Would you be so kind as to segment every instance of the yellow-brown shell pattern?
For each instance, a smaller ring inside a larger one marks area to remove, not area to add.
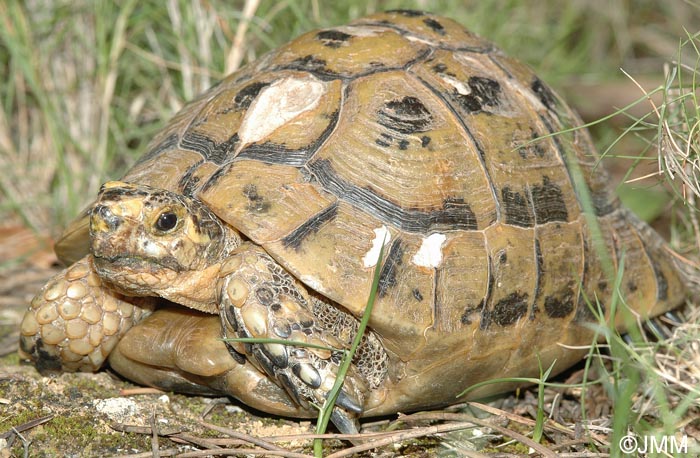
[[[581,124],[577,117],[552,90],[526,67],[449,19],[413,11],[393,11],[370,16],[341,27],[307,33],[230,76],[185,108],[153,142],[148,152],[124,178],[198,196],[222,218],[260,246],[309,287],[359,315],[364,308],[381,243],[386,243],[378,294],[371,325],[398,363],[392,369],[396,378],[433,371],[451,387],[464,387],[458,381],[482,379],[528,365],[537,371],[537,361],[564,357],[557,343],[583,344],[591,332],[579,324],[592,319],[588,303],[609,307],[613,290],[610,278],[624,262],[621,290],[629,306],[643,315],[658,314],[683,300],[683,286],[659,238],[618,203],[585,129],[568,130]],[[483,374],[460,374],[460,361],[484,360]],[[593,222],[584,215],[583,201],[591,201]]]

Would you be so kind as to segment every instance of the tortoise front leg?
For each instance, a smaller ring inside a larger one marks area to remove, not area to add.
[[[139,384],[156,387],[168,391],[201,395],[230,395],[255,408],[273,414],[308,418],[312,413],[305,411],[293,403],[282,389],[248,362],[240,363],[233,359],[221,338],[221,323],[219,317],[178,306],[170,306],[159,309],[131,329],[124,337],[110,355],[109,362],[113,369],[127,378]]]
[[[95,272],[92,263],[92,256],[86,256],[50,280],[34,298],[22,321],[20,329],[20,357],[33,360],[40,372],[61,371],[97,371],[118,342],[129,329],[150,313],[154,301],[149,298],[126,298],[105,285]]]
[[[287,340],[290,344],[226,342],[232,350],[246,356],[252,363],[284,389],[295,402],[305,409],[322,405],[334,384],[343,349],[348,348],[353,336],[345,339],[339,333],[351,331],[352,327],[344,326],[332,314],[341,315],[355,321],[353,317],[310,295],[303,286],[280,266],[261,248],[249,245],[241,247],[223,266],[222,275],[220,311],[224,333],[229,337]],[[367,381],[354,362],[346,377],[331,418],[342,432],[357,432],[357,418],[362,414],[364,400],[369,388]],[[327,347],[323,349],[294,345],[295,341]]]

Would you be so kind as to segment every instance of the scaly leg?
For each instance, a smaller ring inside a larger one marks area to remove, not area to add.
[[[150,313],[155,301],[148,298],[127,298],[106,287],[94,271],[91,256],[86,256],[50,280],[33,300],[21,323],[20,332],[20,357],[34,360],[40,372],[63,371],[80,371],[89,372],[98,370],[124,334],[134,325]]]
[[[286,339],[290,344],[227,342],[231,349],[245,356],[257,367],[283,388],[295,402],[305,409],[310,409],[312,405],[322,406],[336,379],[336,374],[343,354],[342,350],[349,348],[357,322],[355,318],[309,294],[304,287],[259,247],[249,245],[241,247],[224,265],[222,276],[220,312],[224,332],[227,337]],[[341,432],[357,432],[357,418],[362,414],[364,397],[373,384],[367,377],[376,371],[362,362],[364,361],[379,362],[382,378],[385,372],[386,358],[376,337],[370,335],[364,339],[363,361],[354,360],[347,374],[331,418]],[[327,347],[322,349],[294,345],[294,341]],[[342,326],[343,319],[352,322],[355,326]]]

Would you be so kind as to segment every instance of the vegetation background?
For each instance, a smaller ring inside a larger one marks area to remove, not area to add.
[[[44,282],[53,259],[47,249],[68,221],[93,199],[101,183],[124,172],[142,152],[151,137],[184,104],[228,73],[307,30],[339,24],[381,10],[401,8],[422,9],[453,18],[535,68],[538,74],[574,105],[589,122],[600,118],[643,97],[643,93],[621,68],[648,91],[664,86],[667,71],[675,69],[679,60],[697,73],[698,49],[682,45],[700,27],[700,7],[695,0],[472,0],[359,0],[349,1],[297,0],[276,1],[184,0],[5,0],[0,2],[0,290],[4,298],[0,305],[0,324],[9,340],[2,340],[10,355],[0,361],[0,376],[13,373],[17,360],[10,343],[30,291],[18,287],[18,273],[40,268],[36,282]],[[669,211],[678,198],[677,190],[656,173],[659,163],[654,144],[658,119],[651,115],[620,141],[615,140],[629,124],[653,110],[645,100],[625,112],[594,126],[594,137],[602,151],[615,143],[609,154],[629,159],[624,165],[614,164],[619,179],[653,175],[621,189],[624,199],[647,219],[666,215],[657,226],[678,246],[693,246],[686,234],[692,234],[692,220]],[[17,424],[21,411],[13,402],[1,403],[0,433]],[[65,437],[49,437],[46,443],[64,446]],[[668,422],[686,420],[691,410],[687,409]],[[0,387],[0,401],[14,398]],[[663,94],[656,92],[654,101],[663,105]],[[24,396],[40,395],[30,390]]]

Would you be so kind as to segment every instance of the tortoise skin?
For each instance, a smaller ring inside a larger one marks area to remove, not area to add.
[[[686,294],[683,280],[660,237],[619,204],[588,135],[574,112],[527,67],[451,20],[417,11],[394,11],[369,16],[340,27],[309,32],[224,79],[176,115],[122,180],[158,187],[197,198],[223,220],[267,253],[305,286],[359,317],[365,308],[380,243],[386,242],[377,298],[369,326],[379,338],[389,358],[387,380],[364,401],[365,416],[443,405],[473,383],[504,376],[535,376],[556,359],[555,373],[579,360],[583,352],[563,348],[590,343],[593,333],[587,324],[595,319],[589,307],[597,302],[608,315],[614,287],[609,281],[624,264],[620,290],[627,306],[643,317],[654,316],[682,303]],[[72,260],[87,253],[85,218],[70,229],[59,254]],[[474,391],[471,397],[507,390],[512,386],[503,384]],[[621,318],[607,317],[621,327]]]

